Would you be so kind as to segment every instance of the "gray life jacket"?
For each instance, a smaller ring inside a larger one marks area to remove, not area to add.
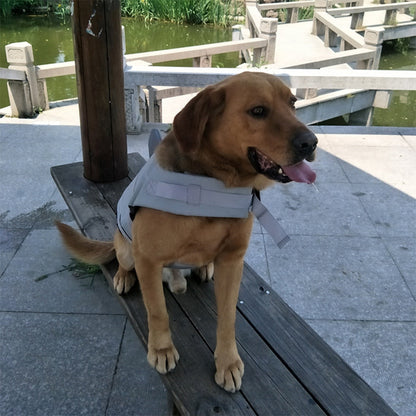
[[[247,218],[250,212],[254,214],[261,224],[270,234],[280,249],[288,242],[289,238],[283,229],[267,209],[260,201],[253,189],[248,187],[226,187],[222,181],[209,177],[169,171],[160,167],[155,156],[152,155],[123,193],[117,205],[117,215],[118,227],[123,236],[130,241],[132,240],[132,222],[138,207],[146,207],[179,215],[224,218]],[[154,143],[151,143],[150,154],[153,153]]]

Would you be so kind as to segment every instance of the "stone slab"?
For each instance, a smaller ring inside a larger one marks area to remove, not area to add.
[[[390,405],[400,416],[414,416],[416,407],[416,388],[414,374],[414,370],[416,359],[416,322],[408,322],[354,321],[350,322],[340,321],[319,321],[309,320],[308,322],[341,356],[345,360],[350,364],[353,369],[367,381],[370,381],[371,385]]]
[[[167,398],[167,393],[159,376],[156,371],[147,362],[145,349],[129,323],[127,323],[121,347],[120,354],[106,413],[106,416],[133,415],[168,415]]]
[[[79,127],[43,126],[32,126],[25,128],[18,124],[6,124],[2,127],[2,134],[0,144],[0,154],[8,156],[0,158],[0,170],[2,174],[2,190],[0,197],[1,225],[3,226],[20,215],[25,214],[26,218],[19,218],[20,223],[19,227],[26,226],[32,226],[36,219],[36,215],[28,215],[43,206],[50,199],[56,188],[50,175],[50,167],[53,165],[73,162],[80,153]]]
[[[416,299],[416,255],[415,257],[416,249],[416,238],[402,237],[398,237],[396,238],[382,238],[385,244],[387,249],[394,260],[404,280],[415,299]]]
[[[350,183],[328,183],[317,180],[315,188],[307,184],[290,183],[284,186],[277,185],[273,188],[262,193],[262,201],[270,210],[273,215],[278,219],[289,235],[348,236],[377,236],[376,230],[358,198],[354,195],[355,191]]]
[[[6,311],[47,313],[45,312],[64,313],[124,314],[117,300],[112,293],[101,273],[83,278],[75,277],[68,267],[71,262],[70,257],[62,245],[56,228],[48,230],[33,230],[27,237],[18,251],[13,258],[0,280],[0,300],[1,310]]]
[[[265,236],[267,257],[273,287],[291,307],[305,319],[372,320],[414,320],[416,316],[416,304],[413,296],[398,269],[394,260],[386,249],[382,238],[365,237],[309,236],[292,236],[290,243],[282,251],[275,248],[269,236]]]
[[[0,384],[0,415],[5,416],[28,415],[104,415],[112,385],[113,377],[119,353],[120,342],[125,320],[123,316],[18,313],[2,312],[0,316],[0,351],[1,361]]]
[[[0,228],[0,277],[4,271],[22,243],[26,236],[28,231],[23,229],[13,230],[2,228]]]

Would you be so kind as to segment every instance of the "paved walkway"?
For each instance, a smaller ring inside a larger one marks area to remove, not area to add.
[[[269,237],[256,225],[246,259],[305,320],[402,416],[416,415],[416,255],[416,188],[414,172],[416,164],[416,128],[316,127],[320,143],[318,158],[314,165],[318,175],[316,188],[302,184],[277,185],[264,193],[263,199],[291,236],[291,243],[281,250],[276,248]],[[48,172],[53,165],[75,162],[82,158],[76,105],[51,110],[32,120],[0,119],[0,390],[0,412],[1,416],[46,415],[161,415],[166,413],[164,389],[158,377],[147,365],[144,351],[117,302],[101,276],[81,279],[68,269],[71,259],[60,243],[52,220],[58,219],[75,224]],[[142,151],[146,145],[144,136],[129,136],[129,151]]]

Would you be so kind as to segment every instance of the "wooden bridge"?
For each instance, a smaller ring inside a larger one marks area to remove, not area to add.
[[[350,114],[350,121],[359,124],[370,124],[374,107],[387,107],[389,103],[389,91],[395,88],[385,82],[378,90],[372,87],[373,71],[363,78],[368,80],[362,84],[362,88],[356,88],[347,83],[329,91],[323,70],[374,70],[378,68],[383,41],[400,38],[411,38],[410,47],[416,47],[416,23],[415,19],[416,1],[377,5],[365,4],[363,0],[349,2],[352,7],[344,7],[346,0],[305,0],[301,1],[258,4],[254,1],[246,1],[246,26],[238,25],[233,27],[233,39],[229,42],[125,55],[125,90],[127,130],[132,133],[140,131],[142,122],[162,122],[161,99],[193,92],[196,87],[187,85],[190,74],[173,87],[165,88],[167,84],[145,83],[131,74],[139,67],[182,59],[193,59],[193,67],[210,67],[212,55],[238,51],[245,60],[244,68],[259,68],[275,73],[289,73],[294,69],[321,69],[311,88],[307,81],[301,81],[297,87],[288,79],[289,86],[296,89],[296,95],[304,99],[298,102],[298,115],[306,123],[311,124],[341,115]],[[46,83],[47,78],[75,74],[75,62],[69,62],[35,66],[31,46],[25,42],[5,46],[10,68],[0,70],[0,78],[8,79],[12,116],[31,116],[36,109],[48,109],[48,101]],[[313,19],[299,21],[301,9],[313,10]],[[413,74],[409,73],[409,77],[404,84],[406,90],[416,89]],[[206,84],[206,77],[195,73],[198,89]],[[397,75],[401,80],[405,74],[401,71]],[[338,72],[339,77],[345,76]]]

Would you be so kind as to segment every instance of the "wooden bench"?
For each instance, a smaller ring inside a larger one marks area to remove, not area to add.
[[[322,415],[395,415],[394,411],[297,315],[282,300],[250,267],[246,264],[239,297],[236,328],[240,354],[245,364],[245,374],[241,391],[234,394],[227,393],[215,384],[213,352],[215,346],[216,318],[213,284],[190,281],[186,295],[173,295],[166,289],[166,299],[174,342],[181,356],[179,363],[175,370],[162,378],[168,392],[172,413],[177,412],[186,415],[301,415],[305,416]],[[84,179],[82,163],[52,167],[51,172],[54,179],[82,231],[91,238],[111,240],[116,226],[116,204],[122,192],[144,163],[140,155],[132,153],[129,157],[129,177],[113,183],[94,183]],[[123,306],[139,338],[146,344],[147,340],[147,327],[146,314],[138,284],[125,296],[116,295]],[[116,261],[101,267],[111,286],[117,266]]]

